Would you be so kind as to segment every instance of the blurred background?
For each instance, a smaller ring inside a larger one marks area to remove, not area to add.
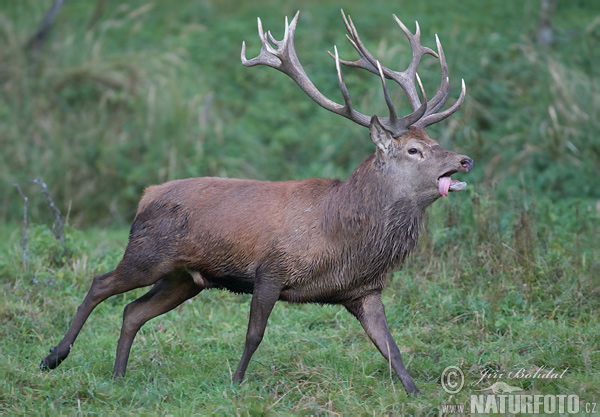
[[[343,59],[355,60],[357,56],[347,41],[338,1],[303,1],[301,6],[288,1],[180,0],[173,2],[141,0],[122,1],[94,0],[83,1],[19,0],[0,4],[0,140],[0,219],[4,222],[21,222],[23,201],[12,183],[19,183],[30,198],[29,212],[34,223],[53,219],[37,186],[30,183],[36,176],[44,179],[57,205],[74,226],[127,226],[134,216],[138,200],[146,186],[178,178],[198,176],[221,176],[281,180],[309,177],[346,177],[374,148],[365,129],[318,107],[286,76],[268,67],[245,68],[240,62],[241,42],[246,41],[248,59],[257,55],[260,49],[255,17],[277,38],[283,37],[284,16],[291,17],[301,7],[295,43],[300,60],[316,86],[330,98],[341,103],[333,61],[327,54],[336,44]],[[344,1],[344,11],[352,16],[363,41],[385,66],[400,70],[406,67],[411,52],[407,41],[391,16],[394,12],[413,32],[417,19],[422,31],[422,43],[435,49],[435,32],[440,36],[449,64],[453,100],[459,95],[461,78],[465,79],[468,97],[458,113],[427,131],[449,149],[472,156],[476,162],[474,171],[461,179],[501,200],[525,189],[527,196],[544,196],[554,201],[572,199],[596,206],[600,161],[599,116],[600,2],[594,0],[544,1],[373,1]],[[347,84],[358,111],[368,114],[386,114],[379,78],[365,71],[343,68]],[[425,55],[419,71],[430,98],[439,86],[439,62]],[[60,6],[47,32],[35,37],[52,5]],[[393,90],[394,100],[401,111],[410,112],[400,88]]]

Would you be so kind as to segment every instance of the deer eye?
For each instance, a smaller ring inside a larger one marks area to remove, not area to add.
[[[418,149],[414,148],[410,148],[408,151],[409,154],[414,154],[418,153]]]

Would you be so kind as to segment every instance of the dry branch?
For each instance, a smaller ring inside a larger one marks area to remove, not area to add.
[[[60,211],[56,205],[51,197],[46,184],[38,177],[32,182],[39,185],[40,185],[42,192],[46,198],[48,202],[53,214],[54,214],[55,220],[52,230],[55,237],[63,244],[65,243],[64,236],[64,225],[62,220]]]
[[[27,238],[28,216],[28,198],[23,192],[19,184],[15,183],[14,185],[17,189],[21,197],[23,198],[24,202],[23,228],[22,236],[20,241],[23,253],[22,256],[25,267],[27,267]]]
[[[33,49],[36,54],[40,51],[47,36],[52,26],[52,24],[64,2],[64,0],[55,0],[53,4],[44,17],[40,26],[38,30],[30,39],[27,43],[25,49]]]

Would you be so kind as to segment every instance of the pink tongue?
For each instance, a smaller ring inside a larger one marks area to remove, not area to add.
[[[440,193],[443,197],[447,197],[448,195],[449,189],[452,181],[450,177],[440,177],[438,180],[438,188]]]

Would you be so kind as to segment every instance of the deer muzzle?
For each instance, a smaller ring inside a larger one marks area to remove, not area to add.
[[[438,191],[443,197],[447,197],[449,192],[456,192],[464,190],[468,184],[464,182],[451,179],[451,175],[458,172],[469,172],[473,167],[473,160],[468,157],[462,157],[459,163],[461,168],[449,171],[438,178]]]

